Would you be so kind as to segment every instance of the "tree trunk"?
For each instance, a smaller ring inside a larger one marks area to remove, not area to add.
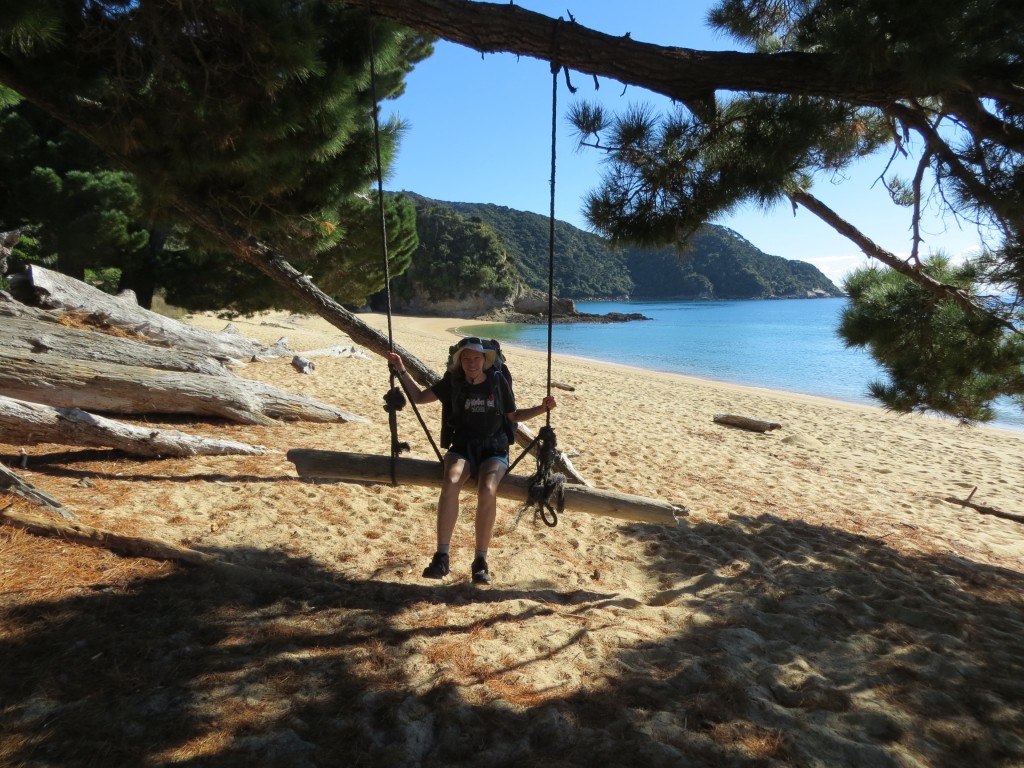
[[[114,448],[136,456],[156,457],[206,455],[262,455],[268,452],[266,448],[228,440],[213,439],[190,435],[174,430],[163,430],[137,426],[112,420],[74,408],[60,408],[17,400],[0,395],[0,441],[16,445],[30,445],[42,443],[53,443]]]
[[[242,423],[271,425],[274,420],[328,422],[366,422],[363,418],[308,398],[283,391],[266,384],[237,377],[219,377],[97,362],[93,363],[46,354],[22,356],[0,351],[0,393],[12,398],[58,406],[110,413],[133,414],[171,413],[223,418]]]
[[[564,502],[566,507],[593,514],[611,516],[616,518],[674,526],[678,524],[677,517],[686,515],[686,509],[657,499],[624,494],[566,483],[564,487]],[[385,456],[292,448],[287,454],[300,476],[326,478],[359,482],[391,483],[391,457]],[[441,467],[437,462],[398,457],[395,461],[395,480],[399,483],[440,487],[442,479]],[[497,490],[500,497],[522,502],[527,500],[530,486],[529,478],[518,475],[506,475]]]
[[[84,361],[107,362],[173,371],[182,371],[215,376],[234,376],[233,372],[209,356],[150,344],[126,337],[69,327],[57,323],[25,317],[0,317],[0,351],[26,357],[37,353],[44,352]]]
[[[47,308],[81,312],[101,323],[107,323],[136,333],[140,336],[178,348],[216,357],[223,360],[236,363],[258,357],[270,357],[290,355],[290,351],[266,346],[254,340],[231,334],[208,332],[141,308],[137,303],[109,295],[73,278],[33,265],[26,274],[10,276],[12,292],[26,304],[37,304]]]
[[[565,22],[514,5],[460,0],[344,0],[343,4],[365,8],[375,14],[481,52],[507,52],[539,59],[590,75],[608,77],[664,95],[691,107],[698,115],[716,90],[818,96],[867,105],[879,105],[903,98],[938,95],[922,86],[919,93],[909,89],[913,79],[899,70],[879,70],[869,73],[847,74],[837,67],[835,57],[827,54],[786,52],[769,54],[728,51],[706,51],[655,45],[631,39],[627,28],[620,37],[597,32],[572,20]],[[971,73],[961,74],[965,90],[974,90],[979,98],[1016,96],[1012,81],[991,72]]]

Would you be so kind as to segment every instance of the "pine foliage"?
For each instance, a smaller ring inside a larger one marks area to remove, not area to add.
[[[870,394],[893,411],[904,412],[933,410],[968,422],[992,420],[992,403],[998,396],[1009,396],[1024,408],[1024,337],[1006,333],[1006,327],[992,316],[968,311],[950,301],[940,301],[912,280],[889,268],[866,268],[855,273],[844,283],[852,301],[843,314],[839,331],[847,346],[866,348],[884,368],[890,380],[871,384]],[[952,264],[946,256],[936,255],[923,264],[927,274],[943,283],[969,289],[978,278],[973,264]]]
[[[138,190],[138,219],[170,241],[186,239],[192,263],[223,260],[215,254],[236,246],[220,240],[224,223],[266,241],[294,261],[315,262],[325,274],[332,272],[323,259],[359,253],[363,247],[343,241],[363,227],[365,216],[354,196],[365,193],[375,172],[369,63],[371,50],[375,53],[377,98],[388,99],[402,93],[405,74],[432,50],[428,38],[327,0],[187,0],[177,3],[15,1],[0,7],[0,59],[7,82],[104,151],[121,159]],[[396,119],[381,124],[383,164],[390,162],[403,127]],[[198,207],[212,215],[211,227],[194,220]],[[352,293],[369,293],[378,286],[352,286]]]

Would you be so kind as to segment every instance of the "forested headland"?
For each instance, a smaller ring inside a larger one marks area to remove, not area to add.
[[[673,247],[616,246],[603,237],[558,220],[555,229],[555,293],[562,298],[578,300],[643,298],[648,299],[757,299],[838,296],[842,292],[812,264],[763,253],[734,230],[709,224],[693,236],[684,250]],[[524,289],[548,291],[549,220],[545,216],[487,203],[444,202],[405,192],[416,208],[419,242],[407,271],[393,280],[391,296],[397,308],[425,309],[438,304],[450,312],[453,303],[478,298],[480,303],[514,297]]]

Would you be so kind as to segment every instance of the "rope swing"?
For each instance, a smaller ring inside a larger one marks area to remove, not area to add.
[[[554,528],[565,504],[584,512],[629,520],[676,526],[679,514],[687,514],[687,508],[661,500],[593,488],[586,483],[568,483],[565,476],[553,470],[566,459],[559,453],[549,411],[545,426],[509,468],[497,490],[499,496],[524,503],[514,524],[532,507],[546,525]],[[399,456],[410,447],[398,438],[397,412],[410,402],[440,464],[444,460],[403,378],[389,364],[390,388],[384,398],[391,434],[391,462],[381,455],[293,448],[286,455],[302,477],[328,478],[352,482],[390,483],[398,486],[397,475],[401,469],[403,482],[424,485],[443,485],[443,478],[434,462]],[[550,185],[547,365],[547,398],[552,395],[555,228],[555,194],[557,103],[557,77],[561,68],[558,53],[558,23],[554,28],[551,63],[552,89],[551,174]],[[384,270],[389,355],[395,352],[390,276],[377,92],[372,14],[368,23],[374,147],[376,163],[379,224]],[[512,474],[512,469],[537,445],[537,469],[530,478]],[[574,91],[565,70],[567,86]],[[565,462],[567,474],[572,471]]]
[[[564,495],[565,475],[554,471],[558,456],[557,441],[548,410],[545,426],[508,468],[507,477],[527,453],[537,446],[537,469],[529,479],[528,497],[518,513],[514,526],[530,509],[549,527],[557,526],[559,514],[564,510]],[[552,77],[551,122],[548,293],[547,362],[546,396],[551,396],[552,386],[555,231],[555,186],[557,159],[557,107],[558,75],[561,69],[557,54],[557,31],[556,26],[551,71]],[[390,278],[382,172],[373,30],[371,21],[369,42],[371,95],[373,100],[373,126],[376,166],[380,233],[384,266],[389,351],[394,351]],[[396,486],[396,462],[401,453],[410,450],[409,444],[398,439],[397,412],[410,403],[439,460],[443,462],[443,457],[414,402],[404,390],[404,384],[393,368],[389,366],[390,380],[389,391],[384,395],[385,409],[388,413],[391,436],[391,481]]]
[[[509,468],[509,473],[535,443],[537,447],[537,468],[530,477],[528,498],[521,508],[516,519],[516,525],[531,508],[547,527],[555,527],[558,522],[558,516],[564,509],[564,494],[565,474],[553,472],[558,455],[556,434],[551,426],[551,413],[547,411],[545,425],[531,444]],[[550,170],[548,297],[547,352],[547,371],[546,394],[550,397],[552,390],[554,274],[555,252],[555,189],[557,158],[557,108],[558,74],[561,68],[556,57],[551,63],[552,85]]]
[[[394,352],[394,340],[390,283],[390,262],[388,249],[385,205],[384,200],[379,118],[379,105],[376,83],[374,32],[374,21],[371,15],[368,27],[368,37],[373,131],[380,235],[385,281],[385,293],[387,314],[388,350]],[[400,441],[398,435],[397,412],[403,409],[407,402],[412,405],[413,410],[424,430],[439,460],[443,459],[416,405],[396,383],[401,381],[389,364],[389,390],[384,396],[384,408],[388,413],[391,442],[391,460],[390,464],[392,485],[397,485],[396,472],[396,460],[403,452],[411,451],[409,443]]]

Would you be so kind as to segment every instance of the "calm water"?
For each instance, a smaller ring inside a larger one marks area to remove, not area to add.
[[[877,405],[866,394],[869,382],[885,377],[866,352],[845,348],[835,331],[846,299],[682,302],[580,302],[579,311],[597,314],[611,312],[641,313],[653,320],[611,324],[555,324],[552,333],[555,353],[759,387],[816,395],[838,400]],[[460,330],[532,349],[547,350],[547,325],[490,324],[466,326]],[[996,426],[1024,431],[1024,414],[1009,402],[1000,404]]]

